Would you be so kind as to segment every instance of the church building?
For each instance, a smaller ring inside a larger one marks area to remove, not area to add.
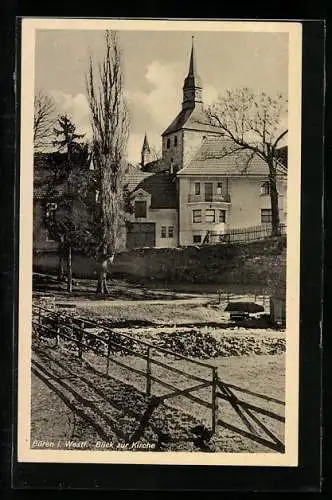
[[[192,42],[188,73],[184,81],[182,106],[180,112],[162,134],[162,155],[160,159],[155,158],[146,133],[143,142],[140,167],[129,166],[127,178],[133,208],[132,214],[128,214],[127,248],[144,247],[174,247],[184,245],[196,245],[205,241],[207,234],[223,234],[231,229],[271,224],[271,208],[267,166],[257,155],[244,175],[244,157],[231,151],[232,141],[223,136],[222,130],[218,127],[211,125],[204,107],[202,93],[203,89],[202,82],[197,70],[194,42]],[[286,224],[286,176],[281,169],[278,175],[277,185],[279,196],[280,222]],[[231,152],[225,155],[227,149]]]

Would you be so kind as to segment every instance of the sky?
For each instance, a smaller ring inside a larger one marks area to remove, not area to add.
[[[135,164],[139,162],[141,149],[145,132],[147,133],[150,145],[157,151],[161,151],[161,135],[181,109],[183,83],[188,71],[192,39],[194,35],[197,69],[203,84],[203,93],[204,105],[210,105],[223,91],[245,86],[251,88],[256,92],[265,92],[271,95],[281,92],[287,96],[288,86],[288,33],[282,33],[202,31],[197,32],[157,31],[138,31],[129,30],[118,32],[123,57],[124,87],[129,106],[131,118],[131,128],[128,146],[128,160]],[[35,52],[35,88],[42,90],[54,98],[59,113],[68,113],[72,118],[78,130],[90,138],[89,113],[85,84],[85,77],[88,67],[90,54],[95,61],[101,61],[104,53],[104,32],[100,30],[37,30]]]

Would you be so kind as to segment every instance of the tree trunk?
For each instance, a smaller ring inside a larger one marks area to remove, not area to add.
[[[99,295],[106,295],[110,292],[109,291],[107,284],[107,279],[108,265],[113,263],[114,258],[114,254],[113,253],[110,257],[106,257],[100,264],[100,268],[98,276],[96,293]]]
[[[65,275],[64,266],[65,259],[64,256],[64,240],[63,236],[61,236],[59,244],[59,254],[58,273],[58,281],[63,282],[64,280]]]
[[[72,249],[70,244],[68,244],[67,249],[67,290],[70,294],[72,291]]]
[[[272,236],[280,236],[280,219],[279,214],[278,193],[277,188],[276,169],[273,164],[269,166],[269,171],[270,193],[271,206],[272,222]]]
[[[104,295],[108,294],[107,279],[107,271],[101,269],[98,276],[97,287],[96,293],[99,295]]]

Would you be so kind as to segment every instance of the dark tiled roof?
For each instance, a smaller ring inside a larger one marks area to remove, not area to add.
[[[150,172],[155,173],[165,171],[169,170],[168,169],[168,168],[164,161],[161,159],[157,159],[159,160],[152,161],[141,167],[141,170],[144,172]]]
[[[134,192],[139,189],[142,189],[151,195],[151,208],[160,209],[177,208],[178,204],[176,187],[175,183],[170,181],[168,173],[164,172],[159,172],[155,173],[149,172],[144,172],[137,167],[130,166],[126,175],[125,182],[129,191]]]
[[[232,140],[221,137],[219,138],[209,138],[205,139],[201,146],[189,164],[178,172],[178,175],[220,175],[235,176],[245,173],[248,175],[267,175],[267,165],[260,157],[256,155],[249,157],[247,152],[239,151],[237,146]]]
[[[130,164],[128,164],[127,169],[124,180],[124,182],[129,192],[130,192],[134,191],[139,184],[144,180],[154,174],[150,172],[146,172],[142,171],[139,167],[136,167]]]
[[[161,172],[152,175],[146,178],[139,183],[136,189],[142,189],[151,194],[151,209],[172,209],[177,208],[178,204],[177,192],[175,183],[170,181],[168,173]]]
[[[199,107],[196,107],[191,109],[182,109],[174,120],[167,129],[163,132],[163,136],[177,131],[184,128],[186,129],[199,130],[208,132],[221,133],[220,128],[210,124],[208,117],[205,111]]]

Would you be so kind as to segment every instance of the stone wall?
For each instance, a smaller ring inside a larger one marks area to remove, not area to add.
[[[268,292],[285,287],[286,275],[286,240],[270,240],[246,244],[202,246],[194,246],[178,248],[149,248],[126,251],[116,256],[111,272],[113,277],[125,278],[135,281],[157,281],[170,283],[233,284],[245,284],[265,286]],[[89,277],[94,278],[96,274],[96,264],[82,255],[73,255],[73,274],[77,277]],[[55,272],[57,265],[57,258],[55,254],[39,254],[34,256],[34,270],[38,272]]]

